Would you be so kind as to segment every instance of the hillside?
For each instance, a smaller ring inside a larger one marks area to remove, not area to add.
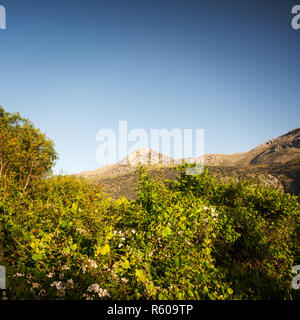
[[[78,174],[78,176],[81,176],[90,180],[98,182],[99,179],[105,179],[110,178],[119,177],[123,175],[135,172],[137,164],[141,164],[147,166],[154,169],[170,167],[174,166],[174,159],[155,151],[148,148],[142,148],[138,150],[131,153],[126,157],[119,162],[114,164],[109,164],[102,167],[96,170],[83,172]]]
[[[295,161],[284,165],[279,164],[273,167],[271,166],[254,166],[248,167],[220,166],[209,166],[207,167],[210,173],[221,180],[227,180],[231,178],[238,180],[246,179],[259,182],[270,186],[278,188],[283,191],[291,193],[291,194],[300,195],[300,161]],[[93,176],[93,181],[101,185],[107,193],[115,199],[124,196],[130,199],[135,199],[137,194],[138,178],[137,174],[134,169],[130,172],[121,174],[121,175],[106,177]],[[163,178],[172,179],[178,177],[178,172],[169,167],[155,168],[147,167],[154,178],[163,179]]]
[[[205,165],[213,175],[220,179],[226,180],[230,178],[234,178],[238,180],[247,179],[260,182],[293,194],[300,195],[300,128],[296,128],[288,133],[268,141],[247,152],[231,154],[205,154]],[[145,165],[154,177],[173,179],[177,176],[177,172],[171,168],[175,165],[174,159],[147,148],[143,148],[135,151],[118,163],[107,165],[99,169],[87,172],[83,172],[77,175],[99,184],[114,198],[118,198],[123,196],[133,200],[136,196],[137,181],[136,166],[139,163]],[[196,158],[191,160],[200,160]]]
[[[261,144],[253,149],[247,152],[238,153],[232,154],[209,154],[205,155],[205,164],[209,166],[238,166],[261,165],[270,165],[276,163],[286,163],[300,158],[300,127],[285,134]]]

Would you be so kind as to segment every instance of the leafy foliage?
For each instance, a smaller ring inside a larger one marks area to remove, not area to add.
[[[18,189],[17,191],[24,193],[29,186],[33,187],[34,183],[41,178],[46,176],[50,171],[57,157],[53,146],[53,142],[49,139],[37,129],[33,125],[30,121],[22,118],[18,113],[12,114],[5,111],[3,107],[0,106],[0,178],[6,181],[5,187],[9,187],[11,180],[16,181]]]
[[[296,299],[296,293],[290,289],[291,269],[299,260],[299,204],[295,198],[272,189],[247,183],[236,184],[229,182],[223,185],[206,173],[200,176],[185,176],[183,168],[179,180],[163,184],[151,180],[145,171],[140,171],[139,199],[130,202],[125,198],[113,201],[102,193],[99,187],[89,184],[84,180],[61,176],[41,180],[35,192],[25,197],[12,194],[2,199],[0,210],[2,253],[2,264],[6,265],[9,274],[7,296],[13,299],[23,298],[38,299],[83,299],[110,298],[121,299],[290,299],[293,294]],[[203,185],[211,187],[204,190]]]

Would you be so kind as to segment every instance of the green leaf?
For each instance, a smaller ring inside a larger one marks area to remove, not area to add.
[[[109,253],[110,251],[110,246],[107,244],[105,244],[105,245],[97,250],[98,251],[103,255],[105,255]]]
[[[113,233],[111,232],[109,232],[106,237],[107,240],[109,240],[113,238]]]
[[[32,259],[36,261],[39,260],[41,260],[43,258],[43,254],[39,253],[41,254],[34,253],[32,256]]]
[[[165,237],[166,237],[172,234],[172,231],[170,227],[168,226],[164,228],[162,232],[162,236]]]
[[[136,275],[139,281],[143,282],[144,283],[148,280],[143,270],[139,269],[136,270]]]
[[[228,288],[227,291],[229,295],[232,295],[233,294],[233,290],[230,288]]]
[[[75,203],[72,204],[71,213],[76,214],[77,212],[78,205]]]
[[[75,251],[77,248],[77,244],[74,244],[70,246],[71,250]]]
[[[26,233],[25,235],[24,233],[24,240],[31,240],[31,234],[30,233]]]
[[[69,254],[70,252],[70,248],[69,247],[65,247],[63,250],[63,251],[65,254]]]
[[[130,264],[128,260],[126,260],[121,263],[122,268],[127,269],[131,268],[130,267]]]

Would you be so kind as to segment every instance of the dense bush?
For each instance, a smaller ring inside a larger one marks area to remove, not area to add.
[[[34,193],[25,196],[9,193],[0,203],[1,241],[3,248],[1,263],[8,268],[8,288],[5,296],[12,299],[96,299],[102,298],[129,299],[283,299],[297,298],[294,291],[290,288],[292,267],[299,262],[299,204],[295,198],[273,189],[248,183],[220,183],[205,172],[199,176],[186,176],[182,167],[182,175],[178,180],[164,184],[152,181],[144,171],[140,172],[139,198],[135,201],[129,201],[124,198],[114,201],[102,194],[100,188],[80,179],[59,176],[40,181]]]

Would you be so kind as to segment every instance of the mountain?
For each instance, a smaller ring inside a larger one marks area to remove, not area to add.
[[[277,138],[268,141],[260,145],[248,153],[248,157],[250,154],[252,159],[251,158],[250,164],[263,164],[282,163],[286,163],[296,159],[299,159],[300,155],[300,128],[297,128]]]
[[[206,154],[204,157],[205,165],[211,173],[220,179],[236,178],[237,180],[248,179],[255,180],[280,189],[293,194],[300,195],[300,128],[297,128],[285,134],[261,144],[255,148],[247,152],[231,154]],[[114,198],[125,196],[130,199],[134,199],[136,196],[137,180],[136,167],[139,163],[147,166],[152,175],[162,179],[174,179],[179,173],[172,169],[180,160],[175,160],[156,151],[146,148],[142,148],[130,154],[119,162],[114,164],[110,164],[96,170],[87,172],[83,172],[77,175],[83,177],[93,182],[100,183],[107,192]],[[189,162],[198,162],[200,158],[188,158]]]
[[[209,166],[221,165],[226,166],[238,166],[261,165],[270,165],[276,163],[286,163],[293,160],[299,159],[300,155],[300,127],[289,132],[274,139],[272,139],[266,142],[247,152],[231,154],[228,155],[224,154],[209,154],[205,155],[205,164]]]
[[[100,178],[110,178],[132,172],[136,171],[136,166],[140,164],[143,165],[150,166],[153,168],[173,166],[175,165],[175,161],[172,158],[162,154],[162,153],[152,150],[148,148],[142,148],[138,150],[131,153],[126,157],[119,162],[114,164],[109,164],[104,166],[99,169],[92,171],[83,172],[78,174],[78,176],[81,176],[90,180],[96,180]]]
[[[150,148],[142,148],[131,153],[125,158],[119,162],[122,165],[136,165],[141,164],[145,165],[150,164],[174,164],[174,159],[161,153],[154,150],[148,149]]]

